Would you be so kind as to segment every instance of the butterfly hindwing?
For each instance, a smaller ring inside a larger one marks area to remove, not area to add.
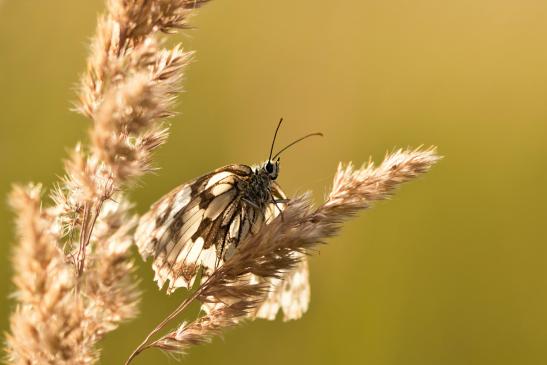
[[[310,298],[309,274],[307,257],[300,253],[295,253],[296,256],[300,256],[300,262],[290,271],[284,272],[280,279],[276,278],[270,279],[270,289],[267,298],[258,308],[254,316],[258,318],[262,318],[270,320],[274,320],[280,309],[283,313],[283,321],[299,319],[308,309]]]

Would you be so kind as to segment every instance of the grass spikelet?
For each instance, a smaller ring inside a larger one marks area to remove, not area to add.
[[[10,200],[18,218],[18,242],[14,254],[14,259],[17,306],[11,317],[11,330],[7,337],[7,350],[9,361],[14,364],[94,364],[99,358],[97,342],[124,321],[135,318],[140,297],[130,250],[136,218],[132,215],[126,193],[136,180],[153,169],[152,155],[166,140],[169,133],[163,121],[173,115],[172,107],[180,88],[180,81],[191,54],[180,47],[164,48],[158,37],[163,33],[172,33],[187,26],[187,20],[193,9],[205,1],[177,0],[126,1],[122,0],[107,0],[105,13],[99,17],[96,32],[92,39],[86,72],[81,77],[76,110],[91,120],[90,143],[78,143],[65,163],[65,174],[50,194],[52,206],[42,201],[39,186],[15,187]]]

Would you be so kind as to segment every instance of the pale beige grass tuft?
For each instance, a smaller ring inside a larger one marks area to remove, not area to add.
[[[85,72],[81,78],[76,109],[91,120],[90,144],[77,144],[65,164],[65,175],[50,194],[53,204],[43,203],[38,186],[15,187],[10,200],[18,218],[18,242],[14,254],[16,308],[12,315],[6,350],[11,364],[93,364],[99,360],[97,342],[107,333],[117,328],[121,322],[135,317],[140,296],[130,250],[136,218],[130,211],[132,207],[125,194],[138,178],[153,170],[152,157],[155,150],[166,141],[169,132],[163,121],[173,115],[172,108],[177,94],[180,90],[180,82],[191,55],[179,46],[164,48],[158,37],[161,33],[172,33],[187,26],[187,20],[193,9],[205,2],[190,0],[107,0],[107,11],[99,18]]]

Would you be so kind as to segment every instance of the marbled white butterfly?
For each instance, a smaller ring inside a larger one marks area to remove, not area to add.
[[[227,165],[176,188],[152,205],[150,211],[141,217],[135,236],[137,246],[144,259],[152,256],[155,279],[161,289],[168,280],[168,294],[180,287],[192,287],[199,270],[203,268],[202,275],[207,276],[233,254],[239,243],[248,235],[257,232],[263,224],[267,224],[281,212],[286,202],[286,196],[276,182],[279,171],[279,155],[297,142],[320,133],[309,134],[291,143],[272,156],[274,146],[278,131],[283,119],[281,119],[276,128],[268,160],[262,164],[253,167],[242,164]],[[259,310],[256,316],[273,319],[281,306],[285,314],[285,319],[299,318],[307,308],[309,299],[309,288],[306,258],[294,271],[285,274],[284,280],[272,281],[272,290],[266,303]]]

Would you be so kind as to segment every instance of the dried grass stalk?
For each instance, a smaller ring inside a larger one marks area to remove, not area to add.
[[[206,1],[182,0],[107,0],[107,11],[99,19],[85,73],[80,82],[78,110],[92,121],[89,145],[78,144],[65,164],[66,174],[50,195],[54,205],[43,209],[38,189],[34,187],[28,189],[16,188],[12,195],[12,204],[18,215],[19,241],[14,258],[17,307],[11,318],[11,330],[6,347],[12,364],[91,364],[97,361],[98,353],[95,347],[98,340],[125,320],[135,317],[140,296],[134,274],[134,265],[129,251],[136,219],[130,212],[131,206],[124,193],[139,178],[153,169],[151,162],[153,152],[166,141],[168,130],[162,122],[173,115],[172,109],[184,68],[191,56],[178,45],[169,49],[163,48],[157,37],[160,32],[171,33],[186,26],[191,11]]]
[[[177,353],[184,353],[192,346],[207,342],[227,328],[239,324],[242,320],[252,318],[256,315],[256,310],[267,300],[271,279],[279,279],[296,268],[306,256],[315,252],[318,244],[323,243],[326,239],[339,233],[343,222],[361,210],[369,207],[372,202],[390,197],[398,185],[415,178],[420,174],[427,172],[439,159],[434,148],[412,150],[399,150],[387,156],[380,166],[376,167],[370,162],[356,170],[351,163],[344,167],[340,164],[331,190],[325,202],[319,208],[314,208],[309,193],[290,200],[282,214],[255,234],[250,236],[238,246],[236,253],[214,272],[198,289],[158,326],[155,328],[127,362],[144,349],[154,347]],[[157,333],[171,320],[179,314],[194,300],[199,300],[204,304],[205,314],[190,323],[184,323],[174,330],[154,341],[150,341],[151,336]]]
[[[84,304],[80,296],[76,295],[73,290],[76,280],[73,269],[65,260],[65,256],[56,244],[61,238],[52,228],[54,218],[41,209],[41,186],[20,187],[16,186],[11,194],[10,203],[17,215],[17,235],[19,243],[14,252],[13,261],[15,272],[14,282],[17,288],[15,295],[18,304],[10,319],[11,331],[7,336],[7,360],[12,364],[92,364],[98,355],[88,343],[93,341],[82,324],[86,322]]]

